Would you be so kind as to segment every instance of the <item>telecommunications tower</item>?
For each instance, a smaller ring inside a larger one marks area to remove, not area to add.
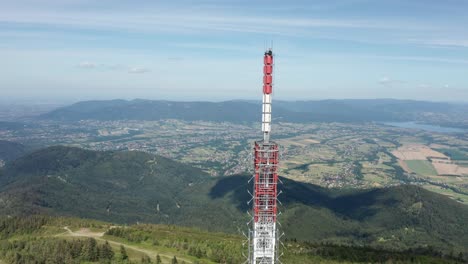
[[[254,142],[254,173],[253,180],[254,182],[252,204],[253,202],[253,216],[251,228],[249,232],[249,249],[248,264],[271,264],[280,263],[278,251],[279,247],[279,232],[277,228],[277,216],[278,212],[277,205],[278,162],[279,158],[278,146],[275,142],[270,141],[271,123],[271,114],[272,92],[273,54],[271,48],[264,53],[263,82],[262,122],[263,140]]]

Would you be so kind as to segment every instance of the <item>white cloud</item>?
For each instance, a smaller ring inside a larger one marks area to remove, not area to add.
[[[426,62],[438,62],[443,63],[462,64],[468,64],[468,60],[464,59],[443,58],[441,57],[428,57],[406,56],[390,56],[360,55],[360,57],[374,58],[386,60],[405,61]]]
[[[92,7],[94,1],[86,0],[65,1],[53,0],[46,0],[50,6],[44,7],[32,4],[17,4],[15,0],[0,11],[0,22],[24,25],[54,26],[54,28],[104,30],[138,33],[180,33],[185,34],[232,33],[255,33],[270,37],[274,35],[293,37],[311,37],[318,39],[343,40],[368,43],[405,43],[446,47],[454,45],[468,47],[468,40],[444,40],[444,32],[451,31],[455,32],[459,35],[467,35],[466,29],[456,24],[427,23],[427,21],[409,18],[378,18],[370,16],[356,17],[349,17],[313,15],[295,15],[290,12],[278,12],[284,8],[291,7],[291,3],[283,5],[275,3],[268,8],[279,9],[267,16],[263,7],[245,13],[243,9],[237,9],[233,11],[231,6],[218,3],[213,4],[213,8],[208,8],[213,2],[209,1],[203,5],[158,4],[159,0],[147,5],[117,5],[110,10],[103,11],[100,4],[83,12],[73,7],[78,2]],[[360,2],[365,0],[344,1],[348,6],[354,1]],[[301,9],[310,8],[311,4],[305,4]],[[341,1],[336,1],[333,5],[342,5]],[[60,2],[70,2],[61,6]],[[442,40],[430,40],[439,38]]]
[[[88,69],[96,69],[102,71],[128,71],[128,73],[146,73],[150,71],[148,68],[142,67],[135,67],[127,66],[119,64],[113,64],[97,63],[86,61],[79,63],[78,66],[79,68]]]
[[[194,32],[215,31],[291,35],[303,35],[308,33],[310,29],[328,28],[345,29],[362,29],[415,30],[431,30],[435,28],[424,23],[406,23],[398,20],[384,21],[380,19],[370,19],[320,18],[283,16],[279,14],[271,16],[266,16],[261,13],[248,15],[234,14],[228,10],[224,9],[204,11],[194,13],[191,9],[178,8],[176,13],[169,9],[165,12],[158,8],[151,8],[147,10],[115,10],[111,12],[78,12],[71,9],[67,9],[56,12],[48,10],[32,9],[28,10],[12,8],[11,12],[0,13],[0,22],[36,24],[60,26],[67,27],[115,30],[128,30],[142,32]]]
[[[141,74],[146,73],[151,71],[147,68],[139,67],[133,67],[129,69],[128,72],[134,74]]]
[[[387,76],[383,76],[385,77],[382,77],[379,81],[380,84],[386,86],[390,86],[394,84],[400,84],[405,82],[401,80],[399,80],[393,79]]]
[[[85,61],[86,62],[82,62],[78,64],[78,67],[88,69],[96,68],[97,65],[96,64],[91,62]]]
[[[379,81],[379,83],[384,85],[389,83],[390,82],[390,78],[386,76],[384,77],[382,77]]]
[[[427,40],[419,40],[419,42],[427,45],[436,46],[455,47],[461,47],[465,48],[468,47],[468,39],[431,39]]]
[[[168,57],[167,60],[172,61],[181,61],[185,59],[183,57],[179,57],[175,56],[176,57]]]

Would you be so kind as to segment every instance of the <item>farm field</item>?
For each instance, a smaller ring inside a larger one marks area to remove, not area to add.
[[[408,167],[411,171],[420,175],[427,175],[425,176],[437,175],[437,172],[434,167],[429,161],[423,160],[407,160],[405,161]]]
[[[453,162],[441,161],[433,161],[432,164],[437,171],[438,175],[460,175],[458,176],[464,175],[468,175],[468,168],[461,165]]]
[[[468,161],[468,154],[464,152],[454,149],[443,148],[441,149],[435,149],[438,151],[443,153],[448,156],[453,160],[456,161],[454,160]]]
[[[400,147],[392,152],[393,155],[399,159],[404,160],[426,160],[429,158],[431,158],[448,159],[448,157],[442,153],[439,152],[434,150],[427,146],[422,144],[408,144]]]

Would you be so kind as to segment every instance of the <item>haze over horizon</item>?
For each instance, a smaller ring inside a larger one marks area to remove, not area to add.
[[[100,1],[78,0],[70,1],[44,0],[39,3],[33,0],[0,1],[0,70],[2,74],[0,85],[1,101],[74,101],[95,99],[136,98],[192,101],[197,100],[216,101],[242,99],[260,99],[261,87],[262,53],[272,40],[276,57],[275,80],[275,100],[297,100],[384,98],[468,102],[468,85],[466,81],[468,58],[467,2],[455,0],[445,1],[371,1],[367,0],[299,1],[197,1]]]

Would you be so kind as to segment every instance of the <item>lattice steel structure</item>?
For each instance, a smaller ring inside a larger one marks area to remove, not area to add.
[[[273,71],[273,54],[270,48],[265,52],[264,57],[263,99],[262,108],[262,124],[263,140],[254,142],[254,183],[252,203],[253,203],[253,219],[249,233],[249,250],[248,263],[253,264],[267,264],[280,263],[278,251],[279,247],[279,232],[277,226],[277,221],[278,209],[277,205],[278,185],[278,173],[277,175],[279,157],[278,146],[275,142],[270,141],[271,123],[271,100],[273,81],[272,75]]]

